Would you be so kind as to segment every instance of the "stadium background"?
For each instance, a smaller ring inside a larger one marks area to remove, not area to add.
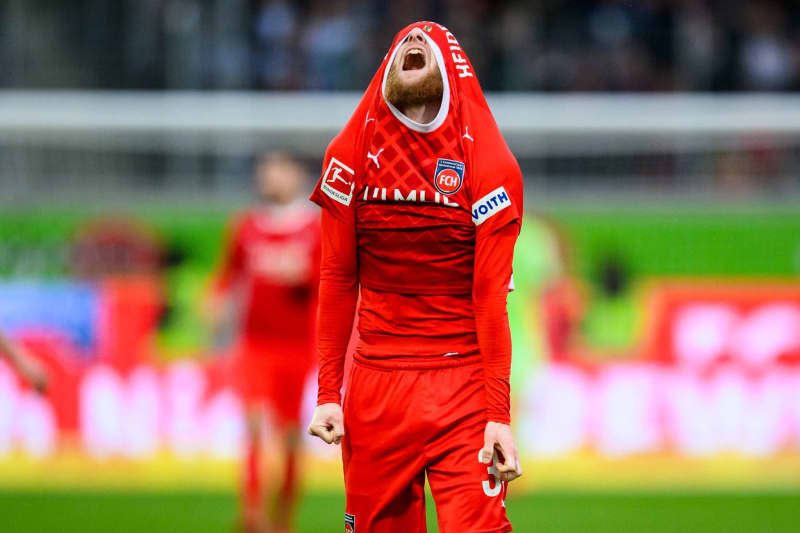
[[[799,11],[791,2],[438,2],[74,1],[7,0],[0,10],[0,325],[45,361],[55,378],[48,397],[37,397],[0,364],[0,503],[6,531],[226,531],[234,521],[241,406],[225,381],[225,339],[212,338],[198,311],[230,214],[250,201],[253,156],[267,149],[289,149],[316,175],[325,144],[346,119],[398,27],[428,17],[448,25],[471,56],[495,115],[524,171],[529,218],[517,249],[516,292],[509,297],[514,343],[514,419],[527,474],[512,487],[508,510],[520,531],[793,531],[800,495],[800,100],[794,93],[800,81]],[[300,531],[340,531],[343,500],[337,451],[309,441]],[[545,325],[555,311],[571,325],[568,347],[554,350]]]

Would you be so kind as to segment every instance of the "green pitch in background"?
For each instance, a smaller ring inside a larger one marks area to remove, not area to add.
[[[655,533],[792,533],[798,531],[798,510],[800,506],[800,493],[601,493],[565,493],[543,492],[508,499],[508,511],[516,531],[536,533],[609,533],[632,532]],[[59,532],[64,533],[215,533],[233,531],[236,514],[236,499],[233,493],[197,493],[189,492],[137,493],[115,492],[104,493],[75,491],[71,492],[32,492],[0,493],[0,530],[11,533]],[[343,529],[343,496],[339,494],[307,494],[302,501],[298,521],[298,533],[340,533]],[[429,532],[438,531],[429,504]]]

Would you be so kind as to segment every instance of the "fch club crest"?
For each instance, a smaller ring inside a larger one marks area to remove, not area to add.
[[[446,195],[451,195],[459,191],[463,183],[463,178],[465,166],[464,162],[441,158],[438,159],[434,175],[434,185],[439,192]]]

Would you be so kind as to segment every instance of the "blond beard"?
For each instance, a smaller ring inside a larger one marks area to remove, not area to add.
[[[385,96],[388,101],[400,110],[406,109],[408,107],[440,102],[443,95],[443,82],[442,77],[438,68],[430,72],[420,81],[412,85],[403,84],[398,77],[396,65],[392,65],[386,83]]]

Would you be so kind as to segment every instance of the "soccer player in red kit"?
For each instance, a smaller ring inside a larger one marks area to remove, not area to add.
[[[512,283],[512,252],[522,223],[522,181],[519,167],[498,130],[467,57],[450,31],[434,22],[418,22],[400,31],[348,124],[329,146],[312,200],[322,207],[322,252],[317,333],[320,364],[318,405],[308,431],[328,442],[342,442],[346,494],[345,531],[363,533],[425,532],[424,485],[426,475],[435,500],[441,533],[511,532],[504,501],[507,482],[522,474],[510,427],[509,385],[511,345],[505,300]],[[343,406],[340,397],[345,352],[359,294],[358,343]]]
[[[243,485],[243,524],[246,531],[282,532],[290,529],[296,489],[299,417],[304,385],[314,364],[313,341],[320,243],[318,211],[303,200],[305,176],[301,167],[285,154],[275,153],[260,159],[256,169],[256,183],[261,203],[237,218],[215,286],[214,307],[218,312],[225,308],[225,299],[236,304],[241,323],[240,334],[235,351],[235,363],[240,387],[247,411],[247,448]],[[265,463],[262,459],[262,438],[265,408],[281,445],[283,470],[279,488],[264,482]]]

